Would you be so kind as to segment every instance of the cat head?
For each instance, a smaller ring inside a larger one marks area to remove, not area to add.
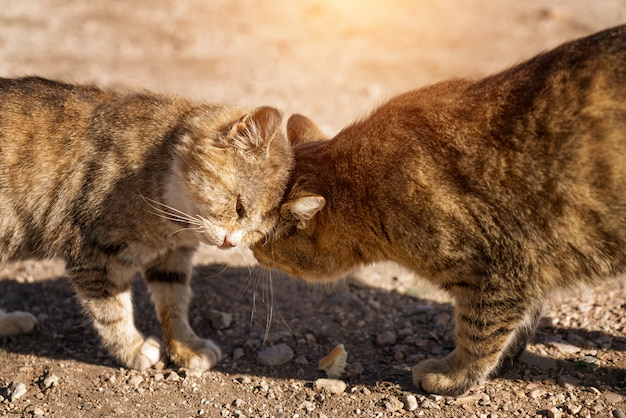
[[[176,158],[165,192],[165,199],[174,218],[179,218],[198,233],[201,242],[223,248],[230,248],[244,242],[250,244],[262,238],[278,220],[278,207],[292,167],[292,149],[281,130],[282,113],[272,107],[260,107],[251,111],[233,107],[203,105],[196,108],[186,116],[177,131]]]
[[[322,177],[325,170],[332,169],[332,161],[320,161],[317,157],[319,148],[325,146],[326,138],[312,121],[302,115],[293,115],[287,122],[287,135],[294,148],[296,165],[283,202],[280,207],[280,218],[272,233],[252,246],[255,257],[265,267],[281,269],[293,276],[312,281],[320,281],[333,280],[346,274],[362,261],[351,242],[351,233],[345,229],[344,214],[334,212],[330,205],[330,193]]]

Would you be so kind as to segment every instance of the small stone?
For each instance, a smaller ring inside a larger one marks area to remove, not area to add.
[[[558,377],[558,383],[562,386],[567,389],[571,389],[576,386],[578,386],[581,384],[581,380],[569,375],[563,375]]]
[[[553,407],[547,411],[547,416],[550,418],[562,418],[563,414],[561,410],[555,407]]]
[[[385,408],[388,412],[392,412],[399,411],[403,409],[404,405],[400,400],[393,396],[391,396],[386,400],[384,402]]]
[[[218,330],[222,330],[230,327],[233,321],[233,317],[231,313],[224,312],[213,310],[209,311],[209,320],[211,321],[211,325],[214,329]]]
[[[328,379],[320,378],[315,381],[313,385],[314,389],[319,392],[325,391],[331,393],[335,394],[339,394],[344,392],[346,388],[346,384],[344,381],[337,379]]]
[[[314,403],[309,401],[304,401],[298,405],[298,409],[303,409],[309,412],[312,412],[316,408]]]
[[[165,380],[168,381],[175,381],[173,382],[180,380],[180,376],[175,371],[171,371],[167,376]]]
[[[532,353],[528,351],[524,351],[520,357],[520,362],[524,363],[532,367],[534,367],[544,371],[553,370],[557,368],[557,364],[554,360],[550,358],[537,355]]]
[[[568,343],[562,342],[551,342],[547,344],[547,345],[552,347],[558,350],[560,353],[568,355],[578,353],[580,350],[580,348],[574,345]]]
[[[581,366],[585,367],[592,366],[600,366],[601,362],[600,361],[597,357],[590,355],[585,355],[578,361],[578,365]]]
[[[613,410],[612,414],[614,418],[626,418],[626,413],[620,409],[616,409],[614,410]]]
[[[546,390],[542,388],[538,387],[536,387],[528,392],[528,397],[535,399],[542,397],[546,392]]]
[[[307,359],[304,355],[300,355],[294,359],[294,363],[300,365],[305,365],[309,364],[309,363]]]
[[[79,406],[79,409],[83,411],[91,411],[89,410],[93,409],[93,404],[88,402]]]
[[[247,376],[243,376],[235,379],[236,382],[243,384],[251,384],[252,382],[252,380]]]
[[[144,380],[144,378],[143,377],[139,375],[136,375],[127,380],[127,384],[130,386],[138,387]]]
[[[620,402],[624,400],[624,396],[621,395],[614,392],[607,392],[605,395],[605,399],[610,403],[612,404]]]
[[[574,415],[578,414],[582,408],[582,406],[573,404],[571,403],[569,403],[565,405],[566,411],[573,415]]]
[[[364,368],[362,364],[358,362],[353,362],[355,363],[350,363],[346,365],[345,373],[349,376],[357,376],[361,375],[364,371]]]
[[[413,411],[417,409],[418,408],[418,404],[417,399],[414,395],[407,395],[403,398],[404,408],[409,411]]]
[[[473,394],[457,398],[453,402],[454,405],[463,405],[472,403],[476,403],[482,399],[482,394],[478,393],[474,394]]]
[[[7,394],[9,398],[10,401],[13,402],[21,397],[26,394],[27,390],[27,388],[25,384],[20,382],[11,382],[7,389]]]
[[[156,381],[154,382],[158,382],[164,379],[164,375],[161,373],[157,373],[155,375],[154,373],[153,379]]]
[[[292,360],[294,356],[294,351],[286,344],[282,343],[277,345],[268,347],[260,351],[257,355],[257,362],[262,365],[267,366],[278,366],[286,363]]]
[[[387,346],[395,344],[397,340],[397,335],[393,332],[389,331],[385,331],[377,336],[376,343],[380,346]]]
[[[232,353],[233,360],[237,360],[241,358],[245,355],[244,349],[240,347],[233,349],[233,355]]]
[[[45,411],[38,407],[35,407],[32,412],[33,417],[41,417],[45,415]]]
[[[421,407],[425,409],[440,409],[440,407],[438,404],[433,401],[429,399],[424,399],[421,404]]]
[[[44,388],[47,389],[58,385],[59,380],[58,376],[57,376],[53,374],[49,375],[45,378],[44,379],[42,383]]]

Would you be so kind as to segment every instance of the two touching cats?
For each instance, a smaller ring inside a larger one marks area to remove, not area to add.
[[[626,273],[626,25],[565,44],[492,76],[478,80],[450,80],[397,96],[328,140],[308,118],[294,114],[287,123],[288,142],[280,130],[281,114],[269,106],[250,110],[227,106],[196,104],[179,99],[145,93],[116,93],[33,78],[0,81],[0,260],[58,255],[66,259],[68,276],[109,353],[126,366],[143,370],[162,360],[165,354],[178,366],[204,371],[220,360],[219,347],[195,335],[187,320],[191,256],[199,241],[225,249],[246,242],[261,264],[313,282],[337,279],[360,265],[391,259],[445,289],[455,298],[456,349],[443,359],[428,359],[413,368],[414,385],[427,392],[457,396],[497,371],[499,365],[520,355],[540,316],[544,299],[555,289],[603,280]],[[134,272],[142,270],[163,328],[164,343],[141,334],[133,325],[130,286]],[[35,318],[14,312],[19,317],[31,328]],[[0,330],[12,330],[0,321]]]

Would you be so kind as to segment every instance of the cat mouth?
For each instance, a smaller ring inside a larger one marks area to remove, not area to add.
[[[233,248],[238,244],[235,244],[231,243],[228,239],[228,237],[224,237],[224,239],[222,243],[217,246],[220,249],[224,250],[232,248]]]

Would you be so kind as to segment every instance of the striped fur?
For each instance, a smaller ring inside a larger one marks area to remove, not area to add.
[[[190,300],[191,259],[198,242],[225,248],[256,241],[271,229],[278,217],[277,208],[291,169],[292,151],[280,128],[282,113],[268,106],[250,110],[234,106],[194,103],[179,98],[145,92],[117,92],[30,77],[19,79],[0,79],[0,262],[33,257],[62,257],[66,261],[68,275],[105,346],[124,366],[145,370],[164,358],[162,343],[154,337],[146,337],[134,327],[131,282],[136,272],[143,272],[162,325],[167,355],[179,366],[206,371],[221,358],[218,346],[197,336],[188,324],[187,311]],[[0,333],[13,332],[0,321]]]
[[[413,368],[414,384],[428,392],[458,396],[496,371],[499,365],[521,353],[539,318],[543,302],[551,291],[621,275],[626,271],[626,60],[626,25],[565,44],[495,75],[479,80],[451,80],[399,95],[327,142],[311,121],[300,115],[291,116],[286,129],[294,148],[296,165],[281,210],[281,221],[265,241],[253,247],[260,263],[312,281],[334,280],[361,265],[384,260],[396,261],[449,292],[455,298],[456,349],[444,359],[429,359]]]

